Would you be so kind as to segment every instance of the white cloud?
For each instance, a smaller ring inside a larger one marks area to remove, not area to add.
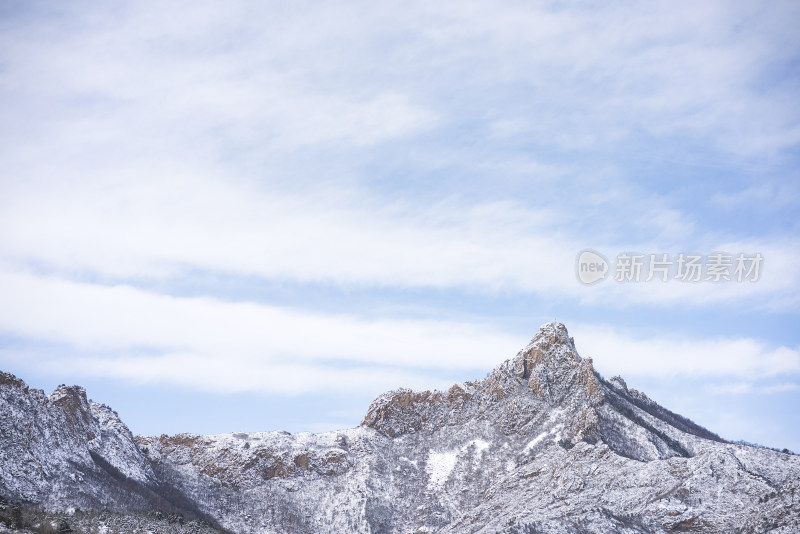
[[[206,298],[176,298],[150,293],[127,286],[108,287],[7,271],[0,273],[0,293],[4,295],[4,305],[0,309],[0,332],[22,339],[64,348],[62,354],[29,347],[16,355],[10,348],[1,355],[6,362],[32,370],[55,374],[78,371],[88,376],[105,376],[135,381],[174,384],[210,391],[267,391],[285,393],[320,391],[380,391],[394,387],[445,387],[458,376],[473,373],[475,379],[515,353],[527,341],[496,329],[476,324],[432,320],[368,319],[344,315],[331,315],[251,303],[227,302]],[[631,377],[737,377],[748,379],[800,373],[800,353],[797,348],[771,347],[751,338],[715,339],[675,339],[661,335],[641,337],[612,328],[579,324],[570,327],[583,356],[593,357],[600,372]]]
[[[603,10],[508,4],[370,4],[306,8],[232,2],[190,7],[154,3],[118,8],[67,8],[63,17],[38,16],[35,24],[6,21],[0,37],[0,58],[3,62],[0,109],[7,119],[0,133],[0,153],[5,165],[0,185],[0,258],[15,265],[37,264],[67,276],[77,273],[134,283],[137,278],[172,277],[193,269],[284,280],[375,286],[499,289],[623,304],[692,302],[695,306],[755,298],[786,309],[798,302],[798,244],[792,236],[747,244],[765,255],[768,270],[758,285],[578,286],[572,272],[573,255],[586,246],[613,254],[634,245],[656,254],[698,239],[715,246],[731,239],[718,233],[704,234],[702,216],[693,217],[629,179],[607,177],[608,169],[563,168],[530,156],[554,145],[605,158],[604,149],[647,132],[656,138],[690,134],[707,149],[762,154],[795,144],[793,95],[781,83],[765,92],[752,87],[764,74],[765,57],[777,63],[791,59],[791,5],[777,9],[711,4],[676,7],[671,3]],[[423,176],[479,174],[486,184],[471,200],[425,199],[427,178],[418,178],[408,195],[379,187],[420,169]],[[518,173],[517,191],[541,191],[540,201],[510,200],[493,190],[497,174]],[[498,136],[538,148],[483,154],[479,145]],[[391,158],[414,161],[414,167],[361,158],[392,142]],[[580,187],[570,183],[580,173]]]
[[[570,327],[581,355],[593,358],[599,371],[608,376],[618,374],[624,377],[648,376],[666,380],[678,377],[706,378],[711,377],[740,377],[746,379],[755,379],[775,376],[800,374],[800,348],[781,346],[775,347],[755,339],[743,337],[713,338],[694,338],[686,336],[671,336],[653,331],[645,335],[638,335],[607,325],[578,324]],[[749,387],[746,381],[735,384],[735,390],[740,391]]]
[[[40,372],[58,373],[78,369],[84,374],[115,377],[147,382],[165,382],[218,391],[256,390],[289,393],[332,390],[341,391],[363,390],[382,391],[383,386],[424,385],[431,387],[442,385],[441,379],[430,378],[441,372],[455,377],[467,369],[480,373],[514,353],[522,341],[508,334],[475,324],[418,320],[368,320],[346,315],[331,315],[246,303],[233,303],[204,298],[177,298],[144,292],[127,286],[107,287],[32,276],[26,273],[0,273],[0,291],[4,296],[4,305],[0,309],[0,332],[64,347],[64,354],[37,355],[37,360],[23,362],[10,351],[5,358]]]
[[[765,88],[758,85],[767,67],[792,61],[797,7],[787,3],[772,9],[754,4],[709,3],[677,6],[670,2],[599,10],[581,6],[556,9],[537,4],[481,3],[381,3],[287,8],[270,4],[226,2],[214,5],[143,3],[120,10],[104,6],[67,8],[63,17],[41,16],[25,24],[5,23],[1,45],[8,116],[33,119],[36,137],[7,134],[3,140],[35,151],[35,146],[57,149],[60,141],[79,150],[131,146],[156,150],[164,146],[199,157],[230,148],[229,143],[257,151],[333,143],[339,146],[366,145],[459,124],[464,120],[484,122],[487,130],[533,133],[536,144],[591,148],[647,133],[657,136],[688,135],[732,155],[771,153],[798,144],[793,87],[778,83]]]
[[[528,290],[578,292],[570,270],[552,269],[553,265],[571,266],[574,253],[548,220],[550,213],[525,210],[510,202],[466,206],[446,202],[424,207],[405,202],[388,203],[342,192],[319,190],[303,196],[260,190],[256,187],[194,177],[163,182],[125,177],[116,182],[89,183],[80,188],[72,184],[55,185],[48,190],[21,188],[0,202],[0,253],[9,261],[39,263],[64,272],[88,272],[103,277],[130,279],[178,276],[185,268],[308,282],[431,287],[475,286],[489,289],[507,287]]]
[[[800,301],[800,271],[797,267],[800,263],[800,243],[790,237],[776,241],[769,239],[710,243],[705,250],[693,250],[683,247],[667,251],[654,244],[632,251],[621,251],[643,253],[647,261],[652,252],[659,258],[666,252],[669,261],[675,262],[678,254],[699,254],[705,257],[716,252],[722,252],[731,256],[730,281],[710,282],[705,270],[700,282],[684,282],[670,278],[665,282],[656,279],[650,283],[607,283],[597,295],[588,295],[589,298],[604,299],[624,305],[645,304],[664,306],[674,305],[706,307],[711,310],[725,302],[744,302],[749,299],[757,309],[767,311],[794,309]],[[763,258],[757,280],[743,276],[743,280],[739,283],[733,273],[736,265],[735,258],[740,254],[750,257],[759,252]],[[643,267],[641,280],[645,280],[649,273]],[[614,263],[617,252],[608,260]]]
[[[786,382],[765,386],[760,390],[764,393],[769,394],[774,394],[795,391],[800,391],[800,384],[796,383]]]
[[[516,291],[623,306],[632,304],[712,306],[721,302],[756,300],[761,307],[792,308],[800,297],[800,248],[793,237],[775,241],[717,242],[698,252],[763,253],[764,263],[757,283],[615,283],[611,278],[593,287],[580,286],[574,274],[575,254],[588,245],[606,254],[612,264],[619,252],[630,251],[630,244],[599,243],[601,231],[585,226],[584,213],[571,210],[568,200],[545,207],[530,207],[511,200],[479,203],[451,200],[415,204],[409,200],[387,200],[356,190],[321,188],[301,194],[268,188],[246,181],[225,181],[214,172],[149,178],[143,168],[140,174],[129,174],[43,185],[40,181],[8,185],[0,203],[0,257],[13,266],[32,264],[69,276],[84,274],[109,280],[173,279],[195,270],[234,276],[254,276],[266,279],[376,287],[469,288],[483,292]],[[674,243],[688,232],[675,210],[653,210],[656,227],[663,220]],[[665,249],[662,241],[639,242],[638,253],[689,253],[688,245]]]
[[[752,392],[752,384],[748,382],[735,382],[737,383],[713,384],[707,387],[710,392],[716,395],[743,394]]]
[[[732,191],[718,192],[711,197],[710,203],[727,210],[741,210],[757,208],[772,212],[779,209],[796,206],[798,202],[798,192],[794,183],[777,184],[761,183],[759,184],[751,185],[745,189]]]
[[[741,381],[737,382],[716,384],[711,384],[707,387],[708,391],[716,395],[728,395],[751,394],[753,393],[767,395],[777,394],[796,391],[800,391],[800,384],[789,382],[781,382],[770,384],[759,384],[752,381]]]

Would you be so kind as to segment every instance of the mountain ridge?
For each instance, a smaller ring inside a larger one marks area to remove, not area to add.
[[[5,415],[1,421],[0,496],[55,511],[77,508],[135,515],[157,510],[203,521],[209,528],[234,532],[342,532],[385,533],[428,532],[594,532],[759,531],[793,532],[800,523],[794,497],[800,486],[800,458],[786,454],[732,443],[659,405],[617,377],[606,380],[594,370],[592,359],[580,357],[563,323],[545,323],[525,348],[499,365],[484,379],[460,383],[445,391],[392,390],[376,397],[357,428],[319,434],[266,432],[211,435],[133,436],[112,409],[89,401],[81,387],[59,387],[48,397],[9,374],[0,374],[0,393]]]

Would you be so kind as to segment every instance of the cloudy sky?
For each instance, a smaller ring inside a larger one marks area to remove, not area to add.
[[[48,392],[61,382],[83,384],[92,398],[113,406],[136,433],[325,430],[356,426],[373,397],[393,387],[438,388],[484,375],[527,343],[542,322],[565,322],[581,351],[604,376],[620,375],[661,403],[727,437],[800,450],[800,105],[800,5],[795,2],[626,2],[600,9],[584,2],[97,2],[46,3],[9,1],[0,5],[0,366]],[[761,254],[760,272],[742,280],[682,282],[675,271],[645,283],[650,256],[697,254],[706,262],[717,251],[730,256]],[[609,260],[607,279],[585,286],[576,275],[576,256],[588,248]],[[615,281],[620,255],[639,253],[645,261],[641,281]]]

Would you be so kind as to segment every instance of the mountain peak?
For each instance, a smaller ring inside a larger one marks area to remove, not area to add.
[[[519,378],[528,379],[535,368],[542,364],[573,367],[581,361],[575,348],[573,340],[569,335],[565,325],[557,322],[551,322],[541,326],[528,345],[518,353],[514,360],[515,373]]]
[[[513,361],[513,368],[517,377],[528,381],[529,388],[537,395],[551,404],[558,404],[568,398],[576,397],[589,399],[593,405],[602,401],[602,394],[600,384],[594,372],[592,360],[581,358],[578,353],[565,325],[556,321],[541,326],[529,344],[517,354]]]
[[[541,326],[529,344],[513,358],[502,363],[485,379],[456,385],[446,392],[436,391],[414,391],[403,389],[388,392],[378,397],[371,405],[361,424],[391,437],[423,431],[431,432],[455,421],[466,420],[487,410],[493,412],[492,419],[502,419],[501,426],[516,428],[530,422],[531,418],[518,409],[523,405],[530,406],[533,414],[559,407],[567,409],[574,415],[570,428],[570,439],[592,441],[596,440],[598,420],[593,408],[604,402],[603,388],[594,370],[591,358],[580,358],[564,324],[553,322]],[[518,402],[517,407],[503,407],[510,402]]]

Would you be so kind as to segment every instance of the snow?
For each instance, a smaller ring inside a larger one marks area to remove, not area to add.
[[[464,447],[461,449],[464,450],[471,446],[475,446],[477,449],[479,455],[489,448],[490,448],[491,444],[484,440],[476,439],[471,441]]]
[[[467,452],[471,447],[475,447],[476,453],[473,460],[476,464],[480,462],[484,452],[492,446],[489,442],[482,439],[475,439],[458,448],[441,452],[430,452],[426,464],[426,470],[429,476],[429,484],[436,487],[441,487],[445,482],[455,467],[460,456]]]
[[[430,452],[426,464],[426,471],[429,476],[429,484],[433,486],[441,487],[447,479],[455,466],[457,461],[458,451],[438,452]]]
[[[523,450],[523,454],[527,454],[539,443],[545,438],[549,435],[555,435],[553,441],[555,442],[560,439],[560,435],[559,431],[565,426],[560,422],[548,431],[543,432],[537,436],[527,444]]]
[[[548,432],[543,432],[530,441],[523,450],[523,453],[527,454],[534,446],[545,438],[548,434]]]

